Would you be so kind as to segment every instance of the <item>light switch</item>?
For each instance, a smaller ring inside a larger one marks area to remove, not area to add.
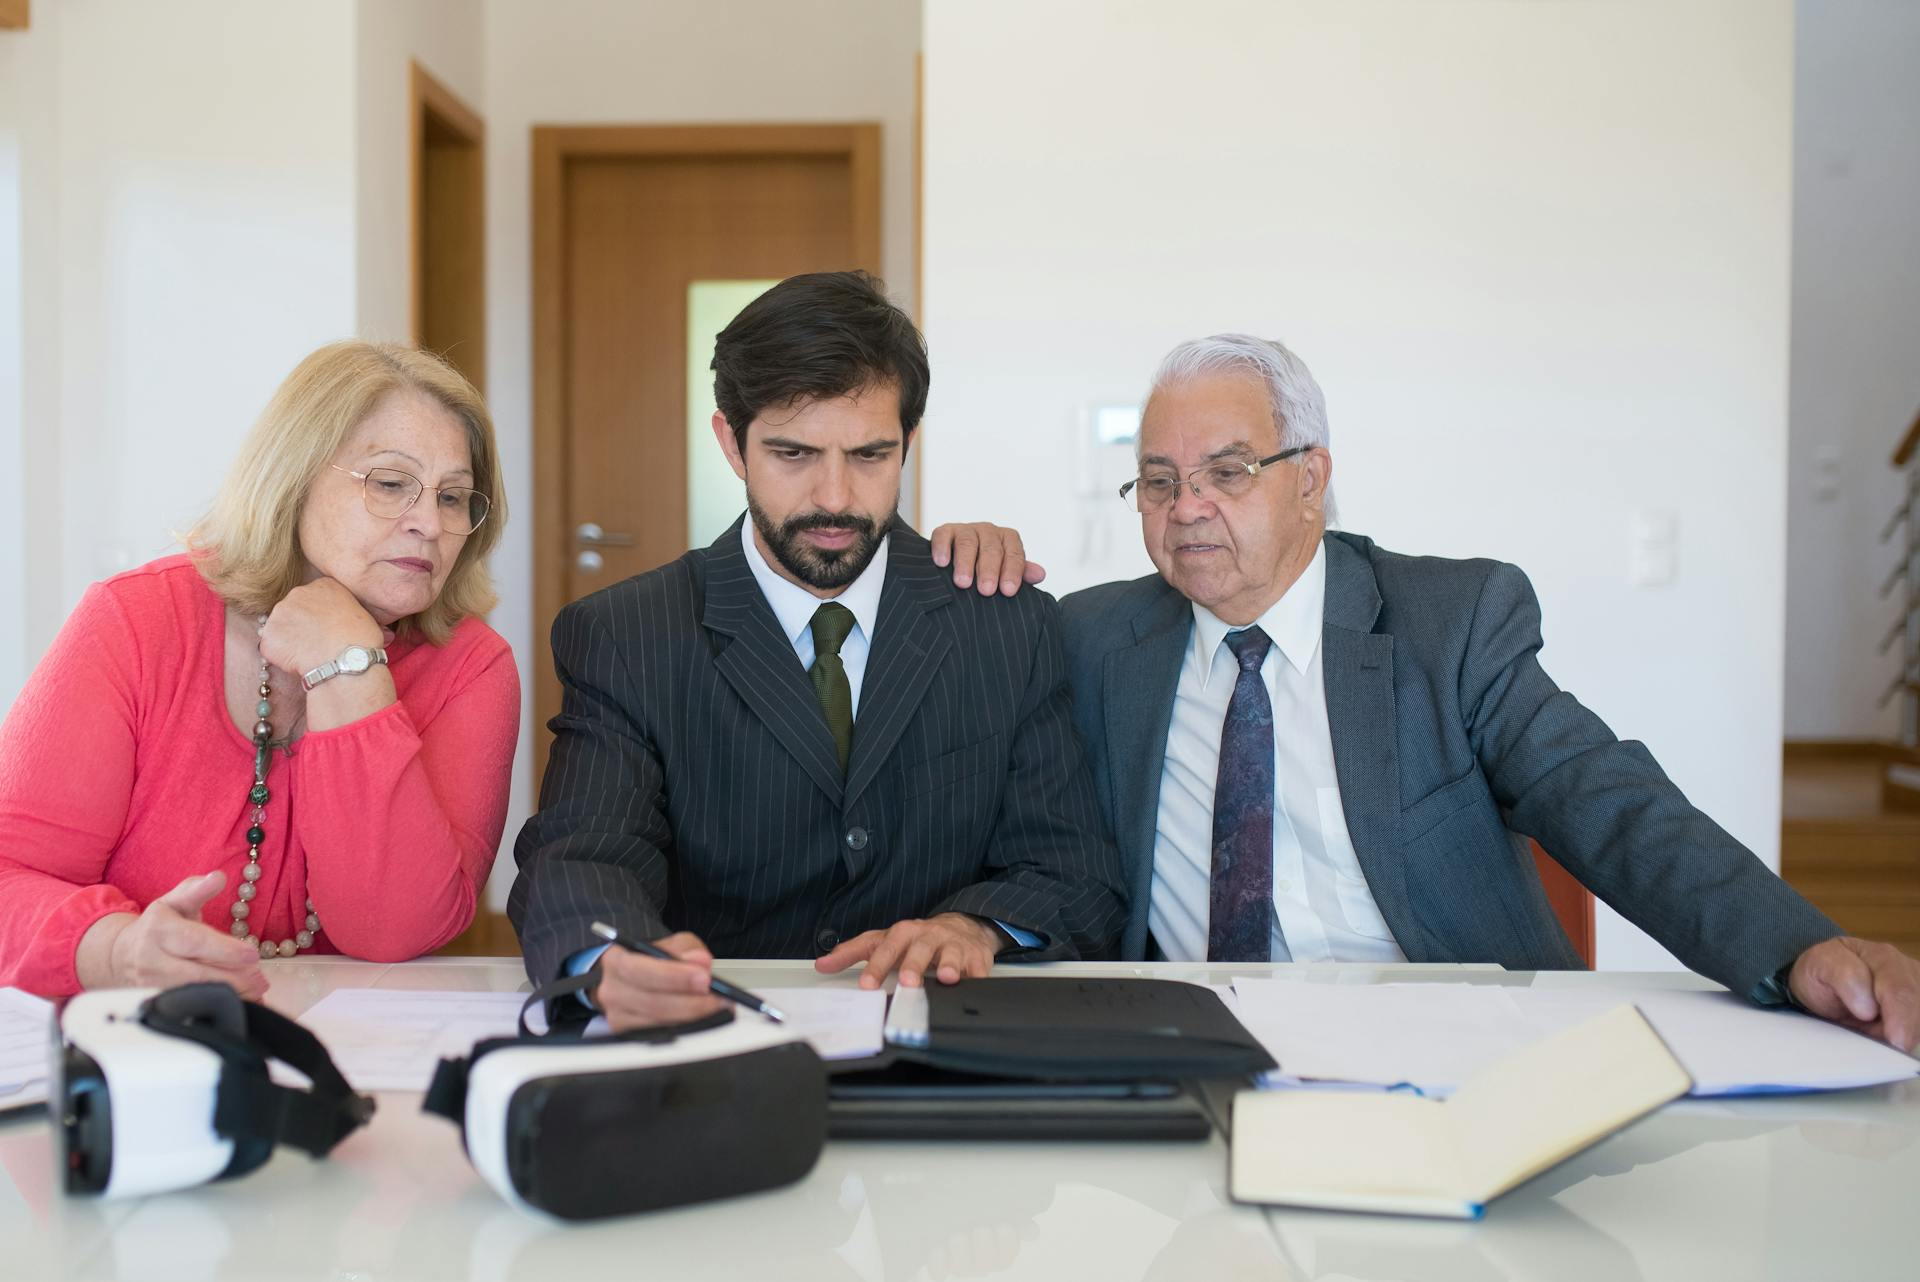
[[[1677,514],[1669,511],[1642,511],[1633,515],[1631,526],[1630,557],[1630,582],[1634,587],[1649,588],[1670,586],[1677,578],[1678,527]]]
[[[1830,447],[1824,447],[1816,451],[1813,460],[1812,490],[1814,501],[1822,503],[1832,503],[1840,496],[1840,459],[1838,453]]]

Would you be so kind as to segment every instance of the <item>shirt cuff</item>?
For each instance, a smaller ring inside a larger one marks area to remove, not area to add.
[[[1764,1007],[1784,1007],[1799,1008],[1799,1002],[1794,998],[1788,981],[1793,965],[1789,963],[1774,974],[1759,981],[1749,995],[1751,1002]]]
[[[1044,947],[1044,941],[1042,937],[1032,932],[996,919],[988,919],[1022,949],[1036,949]]]
[[[566,976],[577,976],[583,974],[593,966],[610,945],[603,944],[581,950],[567,958],[563,966]],[[585,989],[577,991],[574,995],[579,1001],[590,1009],[597,1010]]]

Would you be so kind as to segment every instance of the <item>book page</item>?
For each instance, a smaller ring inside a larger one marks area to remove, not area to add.
[[[1323,1201],[1326,1197],[1409,1196],[1458,1202],[1464,1177],[1451,1128],[1444,1121],[1445,1104],[1409,1095],[1363,1095],[1310,1092],[1240,1092],[1235,1099],[1232,1121],[1231,1190],[1236,1199],[1260,1202]]]
[[[1456,1136],[1464,1170],[1463,1194],[1482,1203],[1673,1099],[1688,1093],[1690,1078],[1635,1008],[1622,1005],[1522,1048],[1474,1075],[1442,1106],[1450,1133]]]

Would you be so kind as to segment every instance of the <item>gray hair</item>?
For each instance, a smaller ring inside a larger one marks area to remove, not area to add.
[[[1153,377],[1149,395],[1166,385],[1186,382],[1213,373],[1240,372],[1259,378],[1266,388],[1281,450],[1303,447],[1329,448],[1330,435],[1323,392],[1305,363],[1282,343],[1245,334],[1225,333],[1182,342],[1163,359]],[[1324,513],[1329,526],[1337,519],[1330,485],[1324,497]]]

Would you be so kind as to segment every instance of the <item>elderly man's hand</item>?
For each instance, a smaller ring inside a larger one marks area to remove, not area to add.
[[[970,587],[977,577],[979,593],[990,596],[996,592],[1009,597],[1017,593],[1023,583],[1038,584],[1044,580],[1046,571],[1039,564],[1026,559],[1021,538],[1017,530],[982,522],[965,524],[942,524],[930,536],[932,558],[937,566],[952,566],[954,584],[961,588]]]
[[[904,920],[885,930],[870,930],[844,942],[814,963],[818,971],[833,975],[859,962],[867,963],[859,981],[861,988],[875,989],[897,968],[901,984],[915,988],[930,976],[945,984],[987,976],[1005,939],[993,925],[978,918],[957,912],[939,914],[926,920]]]
[[[1826,940],[1807,949],[1796,959],[1789,976],[1789,986],[1795,999],[1810,1012],[1910,1053],[1920,1044],[1920,963],[1891,945],[1844,936]]]

